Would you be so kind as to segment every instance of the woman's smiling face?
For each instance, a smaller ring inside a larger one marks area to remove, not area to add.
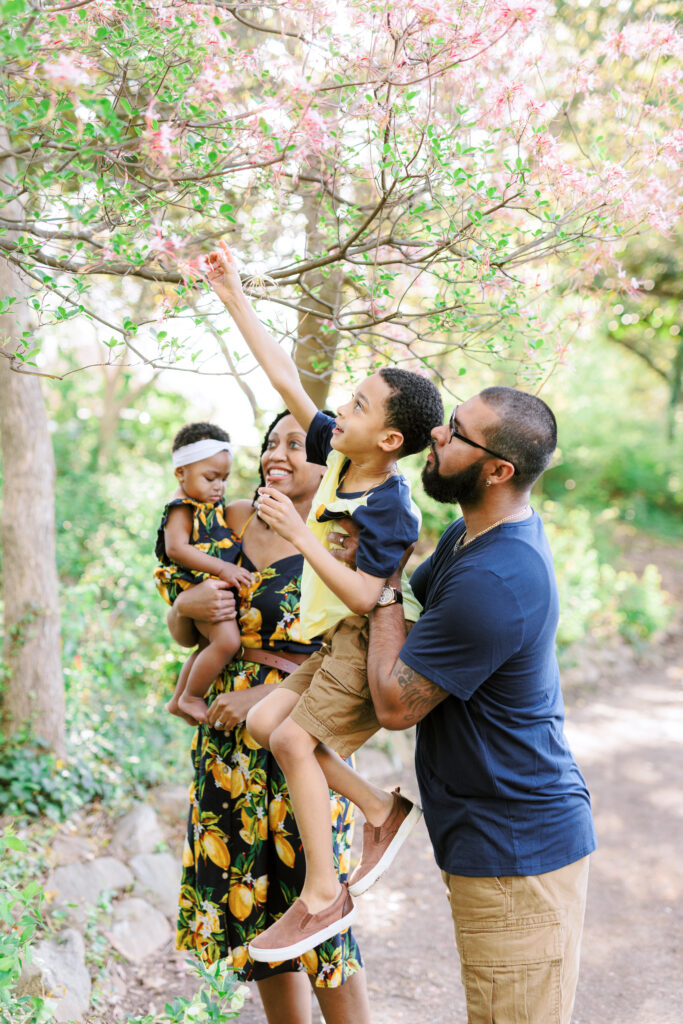
[[[305,498],[312,500],[325,468],[307,462],[305,446],[306,432],[290,413],[280,420],[270,432],[266,449],[261,460],[261,464],[266,485],[274,487],[286,494],[293,501]]]

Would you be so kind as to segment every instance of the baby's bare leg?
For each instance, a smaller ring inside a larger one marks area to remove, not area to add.
[[[199,651],[193,651],[184,663],[179,674],[174,692],[166,707],[167,711],[172,714],[182,718],[191,724],[195,724],[195,720],[179,708],[179,699],[185,689],[190,671]]]
[[[196,621],[195,624],[200,633],[208,639],[208,645],[198,653],[190,669],[184,691],[178,699],[179,709],[200,723],[206,721],[207,707],[204,698],[212,683],[231,660],[240,648],[240,639],[239,628],[236,620],[229,620],[215,624]]]

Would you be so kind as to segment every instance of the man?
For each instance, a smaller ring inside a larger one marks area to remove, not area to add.
[[[539,399],[511,388],[492,387],[454,409],[448,425],[436,428],[423,476],[425,492],[440,501],[458,503],[463,515],[447,528],[432,556],[417,569],[410,581],[425,610],[407,637],[400,602],[378,606],[371,614],[368,676],[378,718],[387,729],[403,729],[417,722],[416,769],[427,827],[448,890],[471,1024],[569,1024],[576,986],[590,854],[596,845],[588,791],[563,734],[564,713],[555,651],[558,599],[552,559],[540,518],[529,506],[531,486],[547,467],[557,442],[553,412]],[[388,585],[401,587],[398,575]]]

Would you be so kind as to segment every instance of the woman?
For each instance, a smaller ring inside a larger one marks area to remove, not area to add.
[[[192,754],[195,774],[191,795],[192,804],[184,853],[177,948],[197,950],[208,963],[230,954],[240,979],[256,981],[269,1024],[311,1024],[310,988],[301,967],[309,973],[326,1024],[369,1024],[369,1009],[360,953],[350,930],[325,942],[300,960],[274,965],[254,964],[247,955],[248,941],[282,914],[298,895],[306,869],[283,775],[271,755],[255,743],[243,726],[248,710],[267,694],[266,686],[277,683],[312,651],[312,645],[301,641],[298,616],[302,555],[257,518],[253,502],[242,500],[229,505],[227,521],[242,549],[241,564],[255,576],[247,596],[240,598],[239,619],[244,652],[230,663],[208,692],[208,723],[199,726]],[[306,462],[305,432],[290,413],[281,414],[267,431],[261,454],[261,480],[287,493],[304,520],[325,468]],[[232,614],[233,600],[220,581],[209,580],[179,594],[169,614],[169,627],[177,641],[189,645],[195,639],[182,631],[180,617],[220,620]],[[347,802],[337,797],[332,802],[332,818],[340,877],[346,877],[352,817]]]

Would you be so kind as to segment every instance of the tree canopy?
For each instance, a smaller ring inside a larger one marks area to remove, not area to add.
[[[598,273],[616,286],[639,287],[617,263],[626,233],[646,227],[665,232],[681,214],[675,179],[683,139],[674,102],[681,75],[681,36],[671,22],[634,9],[634,21],[623,21],[618,5],[605,5],[590,34],[544,0],[283,0],[203,3],[84,0],[52,3],[6,0],[0,4],[0,48],[4,69],[0,111],[6,130],[0,154],[0,248],[29,288],[39,330],[27,326],[21,344],[0,349],[18,371],[35,372],[42,330],[52,323],[86,316],[101,326],[104,361],[137,360],[158,366],[201,366],[201,355],[176,318],[217,310],[201,287],[202,254],[221,236],[242,256],[249,288],[284,309],[283,330],[316,339],[307,366],[314,375],[330,371],[336,356],[427,364],[448,379],[464,362],[442,357],[454,351],[472,359],[518,360],[548,369],[566,345],[549,301],[559,280],[565,291],[591,285]],[[95,281],[133,279],[147,290],[136,310],[103,306]],[[16,296],[6,295],[1,310],[9,311]]]

